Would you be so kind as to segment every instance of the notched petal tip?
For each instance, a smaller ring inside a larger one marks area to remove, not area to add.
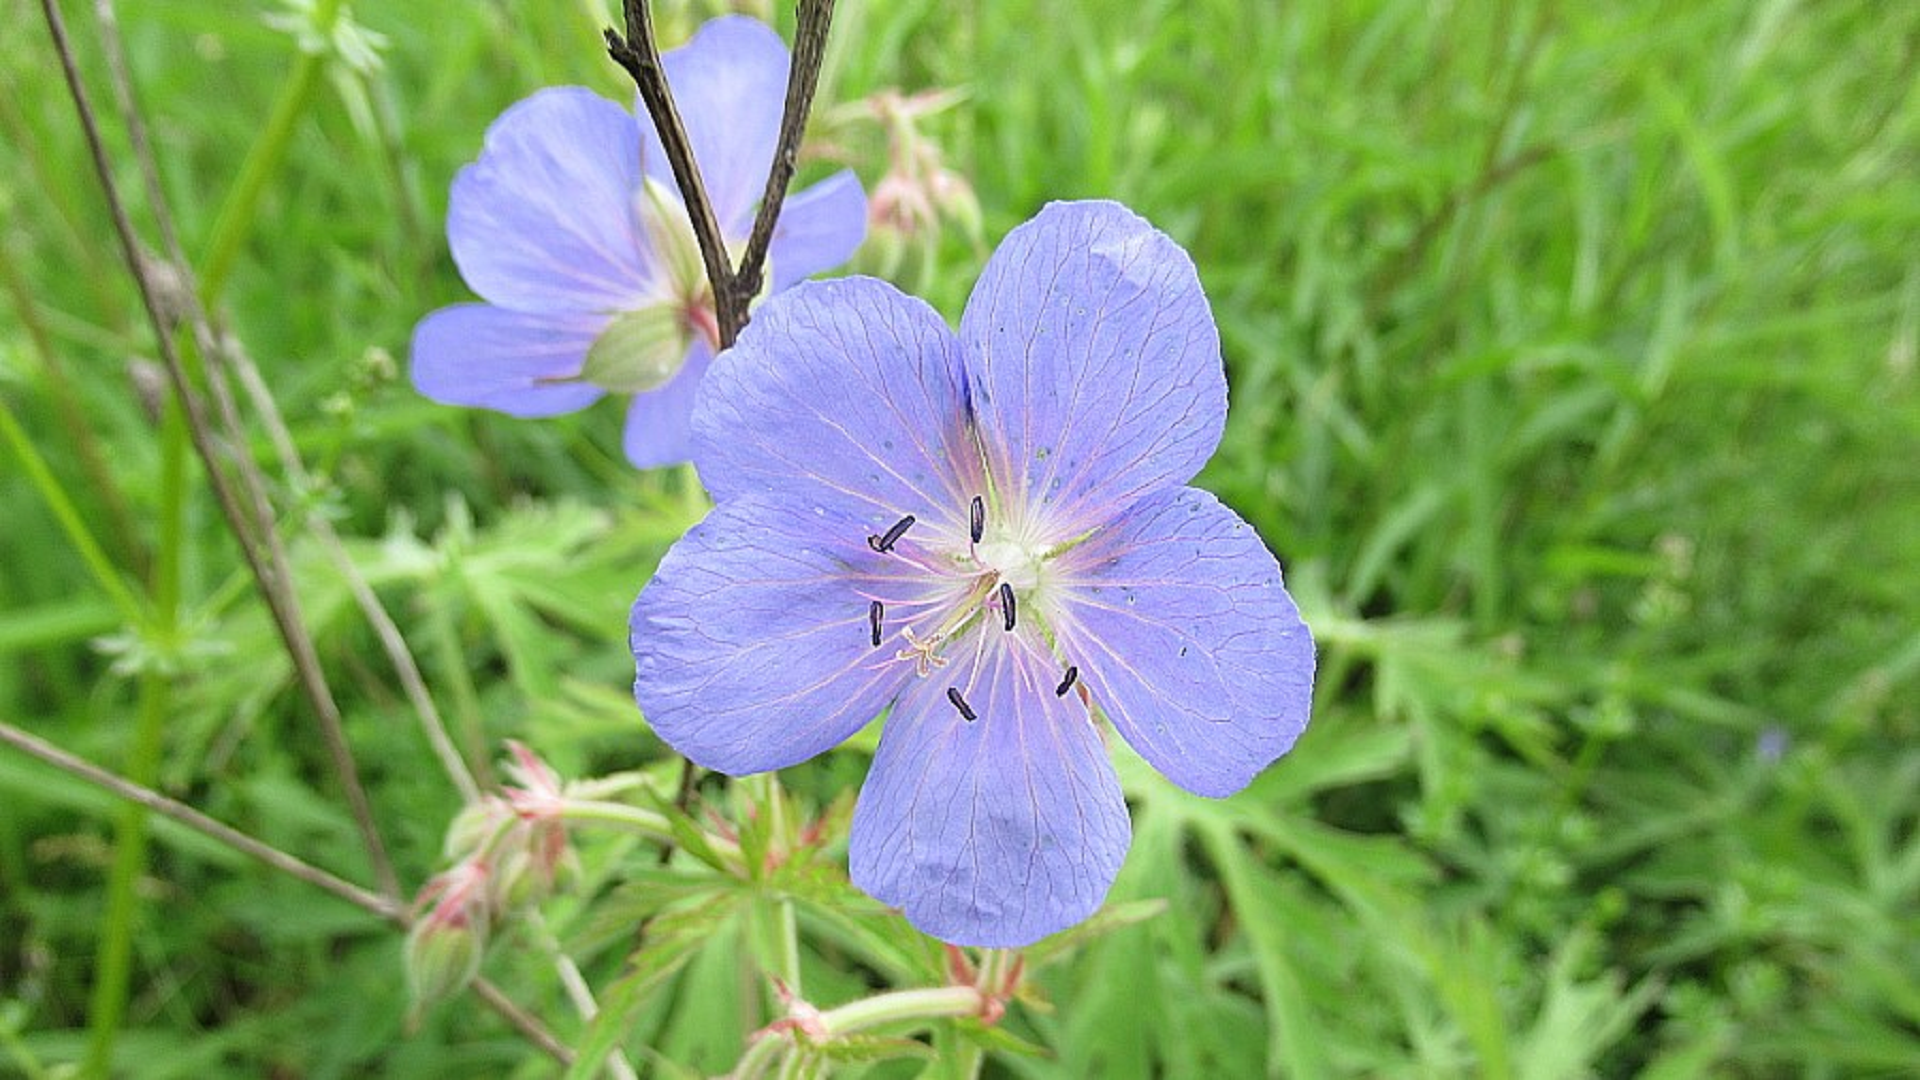
[[[1007,235],[988,263],[969,301],[961,323],[962,350],[985,449],[1020,500],[1074,532],[1099,525],[1148,494],[1187,482],[1213,453],[1225,425],[1226,387],[1217,328],[1192,261],[1172,239],[1117,202],[1055,202]]]

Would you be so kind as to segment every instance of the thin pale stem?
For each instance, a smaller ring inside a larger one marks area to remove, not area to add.
[[[398,628],[344,548],[336,531],[324,517],[315,517],[311,527],[379,639],[437,759],[466,802],[476,801],[481,793],[469,769],[454,747],[419,669]],[[184,272],[188,266],[160,180],[157,161],[136,98],[112,0],[95,0],[95,10],[116,101],[130,135],[130,144],[143,179],[150,208],[169,258]],[[308,490],[313,484],[281,414],[250,355],[216,325],[201,334],[204,349],[235,373],[267,432],[282,469],[298,489]],[[265,177],[277,167],[293,123],[310,98],[311,81],[295,74],[282,100],[292,103],[292,112],[277,111],[243,167],[243,178],[258,178],[236,188],[247,197],[231,199],[222,213],[246,211],[242,220],[249,223]],[[192,314],[199,325],[209,323],[205,309],[224,276],[224,268],[203,281]],[[327,27],[336,17],[339,0],[325,0],[315,11],[316,22]]]
[[[578,966],[564,950],[539,910],[534,909],[527,912],[527,922],[539,946],[548,956],[555,968],[564,989],[582,1019],[590,1024],[599,1013],[599,1005]],[[637,1075],[631,1065],[618,1052],[607,1056],[604,1068],[616,1080],[637,1080]]]
[[[987,1006],[989,997],[974,986],[953,986],[889,992],[858,1000],[821,1013],[819,1018],[824,1038],[828,1039],[885,1025],[913,1023],[980,1015]],[[796,1048],[790,1037],[769,1033],[760,1036],[749,1048],[729,1076],[733,1080],[749,1080],[766,1075],[767,1070],[787,1051]]]
[[[193,444],[206,469],[215,497],[266,601],[306,697],[314,709],[333,767],[382,890],[392,897],[400,895],[398,881],[372,815],[371,808],[346,741],[338,706],[327,684],[293,590],[287,562],[257,470],[243,453],[228,454],[217,440],[204,405],[172,336],[179,296],[165,297],[129,218],[56,0],[43,0],[41,4],[126,263],[136,283],[171,384],[186,413]],[[229,426],[227,440],[244,447],[223,382],[209,379]],[[213,333],[202,314],[193,323],[204,356],[212,343]],[[239,493],[223,467],[230,457],[245,491]],[[185,268],[172,268],[184,278]]]
[[[52,766],[179,823],[264,864],[388,920],[404,923],[404,910],[398,902],[369,891],[259,841],[161,793],[122,778],[5,722],[0,720],[0,741]]]
[[[403,930],[411,924],[411,915],[403,904],[354,884],[258,840],[165,795],[122,778],[6,722],[0,720],[0,741],[57,769],[176,822],[269,867],[348,902]],[[470,989],[531,1042],[563,1064],[571,1063],[574,1055],[544,1025],[485,979],[475,979]]]

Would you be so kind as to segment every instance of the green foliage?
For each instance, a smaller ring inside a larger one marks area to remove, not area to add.
[[[1916,10],[1905,3],[1488,4],[841,0],[823,94],[844,103],[883,88],[963,87],[965,101],[921,124],[977,192],[989,241],[1054,197],[1121,198],[1189,247],[1219,315],[1234,399],[1224,445],[1201,479],[1255,524],[1284,562],[1323,651],[1315,724],[1294,754],[1230,801],[1186,796],[1118,748],[1137,839],[1105,915],[1029,952],[1030,980],[1003,1020],[882,1028],[831,1048],[849,1074],[950,1076],[985,1051],[995,1076],[1897,1076],[1920,1060],[1920,472],[1920,296]],[[424,403],[399,375],[414,320],[464,296],[441,233],[448,183],[498,109],[540,85],[572,81],[627,95],[598,46],[602,3],[189,4],[124,1],[119,14],[168,196],[190,255],[224,264],[219,305],[264,372],[315,482],[272,475],[300,595],[402,876],[413,887],[442,867],[441,834],[460,806],[312,524],[324,516],[400,623],[464,755],[483,772],[512,736],[574,778],[630,771],[671,794],[679,768],[630,708],[624,613],[658,555],[705,507],[689,472],[636,475],[619,459],[617,409],[533,423]],[[42,26],[25,10],[0,25],[0,403],[29,439],[0,452],[0,716],[105,766],[128,771],[143,678],[165,685],[163,791],[353,881],[372,874],[278,642],[176,424],[149,407],[152,352]],[[112,1052],[122,1076],[586,1076],[616,1052],[661,1075],[724,1071],[777,1011],[777,919],[796,920],[805,997],[821,1007],[948,980],[947,956],[848,885],[835,844],[865,755],[851,748],[787,774],[786,824],[825,815],[828,844],[784,862],[777,824],[707,784],[668,864],[628,835],[584,837],[578,886],[543,913],[599,995],[600,1019],[580,1020],[532,928],[508,928],[482,968],[581,1055],[570,1074],[465,997],[407,1026],[400,936],[378,919],[161,820],[133,889],[132,984]],[[0,750],[0,1075],[49,1076],[86,1057],[118,808],[99,791]],[[957,316],[981,254],[957,231],[936,244],[921,288]],[[874,182],[884,134],[843,112],[818,132]],[[96,102],[112,101],[89,3],[64,3]],[[59,514],[64,500],[142,609],[135,623]],[[710,809],[738,826],[743,873],[709,845]],[[122,183],[138,186],[124,131],[108,125]],[[664,4],[667,28],[689,28],[700,5]]]

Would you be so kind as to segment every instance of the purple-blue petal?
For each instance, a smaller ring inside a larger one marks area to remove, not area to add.
[[[719,502],[751,492],[789,492],[804,498],[844,497],[864,507],[862,520],[869,531],[881,531],[905,514],[914,514],[925,528],[964,529],[963,508],[980,487],[977,457],[965,428],[963,378],[952,333],[928,305],[872,278],[844,278],[798,285],[763,302],[733,348],[717,358],[701,386],[693,417],[694,460],[709,491]]]
[[[1116,729],[1148,762],[1179,786],[1198,794],[1219,798],[1236,792],[1293,745],[1308,723],[1315,663],[1314,644],[1282,582],[1282,571],[1253,528],[1204,490],[1182,488],[1154,495],[1062,558],[1054,623],[1058,647]]]
[[[452,188],[447,225],[451,253],[467,284],[486,300],[518,311],[605,312],[634,309],[650,293],[651,269],[636,228],[631,200],[640,183],[638,125],[623,108],[579,86],[543,89],[507,109],[488,129],[480,159],[459,171]]]
[[[849,851],[852,881],[880,901],[899,907],[917,928],[951,944],[1016,948],[1073,925],[1097,910],[1123,862],[1131,836],[1127,810],[1105,747],[1078,695],[1055,696],[1057,673],[1037,652],[1008,649],[1007,642],[989,641],[983,661],[975,666],[971,642],[955,643],[962,659],[913,684],[886,720],[874,762],[856,805]],[[967,722],[946,695],[955,686],[978,719]]]
[[[623,434],[623,448],[630,462],[640,468],[664,467],[689,460],[691,455],[691,415],[698,388],[712,361],[712,349],[697,336],[690,347],[684,365],[674,377],[658,389],[635,395],[629,407]]]
[[[636,660],[635,698],[652,728],[675,750],[702,766],[735,776],[790,766],[839,744],[876,716],[913,673],[871,642],[868,604],[859,594],[865,582],[893,573],[888,560],[869,551],[837,507],[798,500],[746,496],[722,503],[671,548],[631,610],[630,644]],[[822,536],[852,537],[842,545],[822,542]]]
[[[1227,395],[1217,330],[1191,260],[1172,240],[1125,207],[1113,202],[1052,203],[1007,236],[988,263],[965,310],[959,335],[986,451],[1019,503],[1068,534],[1098,524],[1153,491],[1187,482],[1216,448],[1223,428]]]
[[[590,346],[609,322],[608,316],[589,314],[531,315],[479,303],[446,307],[428,315],[416,326],[410,349],[410,374],[415,387],[425,396],[440,403],[487,408],[521,417],[548,416],[577,411],[603,395],[601,388],[576,380]]]
[[[727,16],[707,21],[687,44],[663,54],[662,62],[709,199],[724,235],[731,240],[743,240],[749,231],[753,209],[764,192],[782,116],[789,61],[785,44],[771,28],[747,16]],[[644,128],[642,158],[646,172],[675,192],[679,191],[659,137],[642,104],[635,105]]]
[[[864,190],[852,171],[842,171],[786,199],[770,246],[770,263],[773,291],[780,291],[813,275],[837,267],[850,258],[866,237],[868,207]]]

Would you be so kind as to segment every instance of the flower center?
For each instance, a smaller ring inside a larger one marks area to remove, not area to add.
[[[912,664],[918,677],[928,677],[951,661],[942,651],[979,621],[987,623],[974,645],[983,650],[997,634],[990,623],[1011,636],[1021,622],[1022,596],[1031,605],[1045,578],[1045,566],[1054,550],[1018,535],[1003,525],[989,525],[983,497],[975,496],[969,505],[967,547],[960,551],[944,551],[918,543],[909,535],[919,522],[913,514],[904,515],[882,533],[866,536],[866,544],[874,553],[904,562],[920,572],[911,576],[941,587],[934,598],[888,600],[868,594],[866,626],[872,647],[880,649],[896,638],[892,661]],[[979,718],[965,698],[981,668],[976,662],[966,687],[949,687],[948,697],[965,722]],[[1078,668],[1068,664],[1054,694],[1064,697],[1078,682]],[[1046,646],[1044,628],[1038,637],[1009,644],[1016,647]]]
[[[1005,535],[991,536],[974,546],[974,558],[998,578],[1022,593],[1029,593],[1039,585],[1048,550]]]

